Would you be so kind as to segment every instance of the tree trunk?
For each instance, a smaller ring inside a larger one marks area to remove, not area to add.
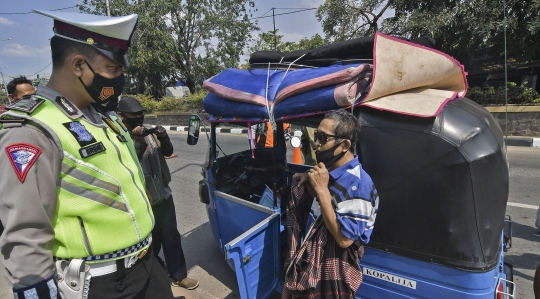
[[[195,93],[196,86],[195,85],[195,81],[190,77],[189,77],[185,80],[185,84],[189,89],[191,94]]]
[[[139,94],[143,94],[145,90],[145,76],[141,75],[137,75],[136,78],[137,78],[136,87],[136,93]]]
[[[152,94],[154,98],[162,98],[164,95],[163,85],[162,78],[160,73],[155,73],[151,78],[152,90]]]

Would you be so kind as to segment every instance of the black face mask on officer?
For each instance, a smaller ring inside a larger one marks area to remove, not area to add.
[[[93,81],[90,86],[86,86],[79,76],[79,80],[82,84],[88,93],[97,104],[104,105],[110,101],[118,101],[118,96],[122,93],[125,82],[125,78],[123,73],[117,77],[112,79],[106,78],[95,72],[87,61],[85,61],[91,71],[94,75]]]

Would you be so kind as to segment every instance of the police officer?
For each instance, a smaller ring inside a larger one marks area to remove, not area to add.
[[[54,36],[51,40],[53,70],[48,85],[38,87],[37,95],[23,99],[9,106],[9,110],[0,116],[0,174],[0,218],[5,227],[0,243],[6,280],[12,285],[15,298],[156,298],[173,298],[168,277],[153,255],[149,253],[154,219],[144,188],[144,178],[128,132],[114,113],[97,111],[109,101],[118,99],[124,85],[123,68],[127,66],[126,54],[137,24],[137,15],[109,17],[62,12],[34,11],[54,19]]]

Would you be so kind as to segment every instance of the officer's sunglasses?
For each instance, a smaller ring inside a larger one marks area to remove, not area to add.
[[[323,145],[327,143],[328,139],[328,137],[333,137],[336,139],[348,139],[348,138],[336,136],[337,135],[332,135],[321,132],[314,132],[314,141],[319,141],[320,144]]]

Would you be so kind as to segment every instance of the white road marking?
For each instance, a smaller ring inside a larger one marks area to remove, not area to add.
[[[510,202],[507,203],[508,206],[512,206],[524,208],[537,210],[540,207],[538,206],[530,205],[518,203]]]
[[[532,146],[535,147],[540,148],[540,138],[533,138],[533,142]]]

